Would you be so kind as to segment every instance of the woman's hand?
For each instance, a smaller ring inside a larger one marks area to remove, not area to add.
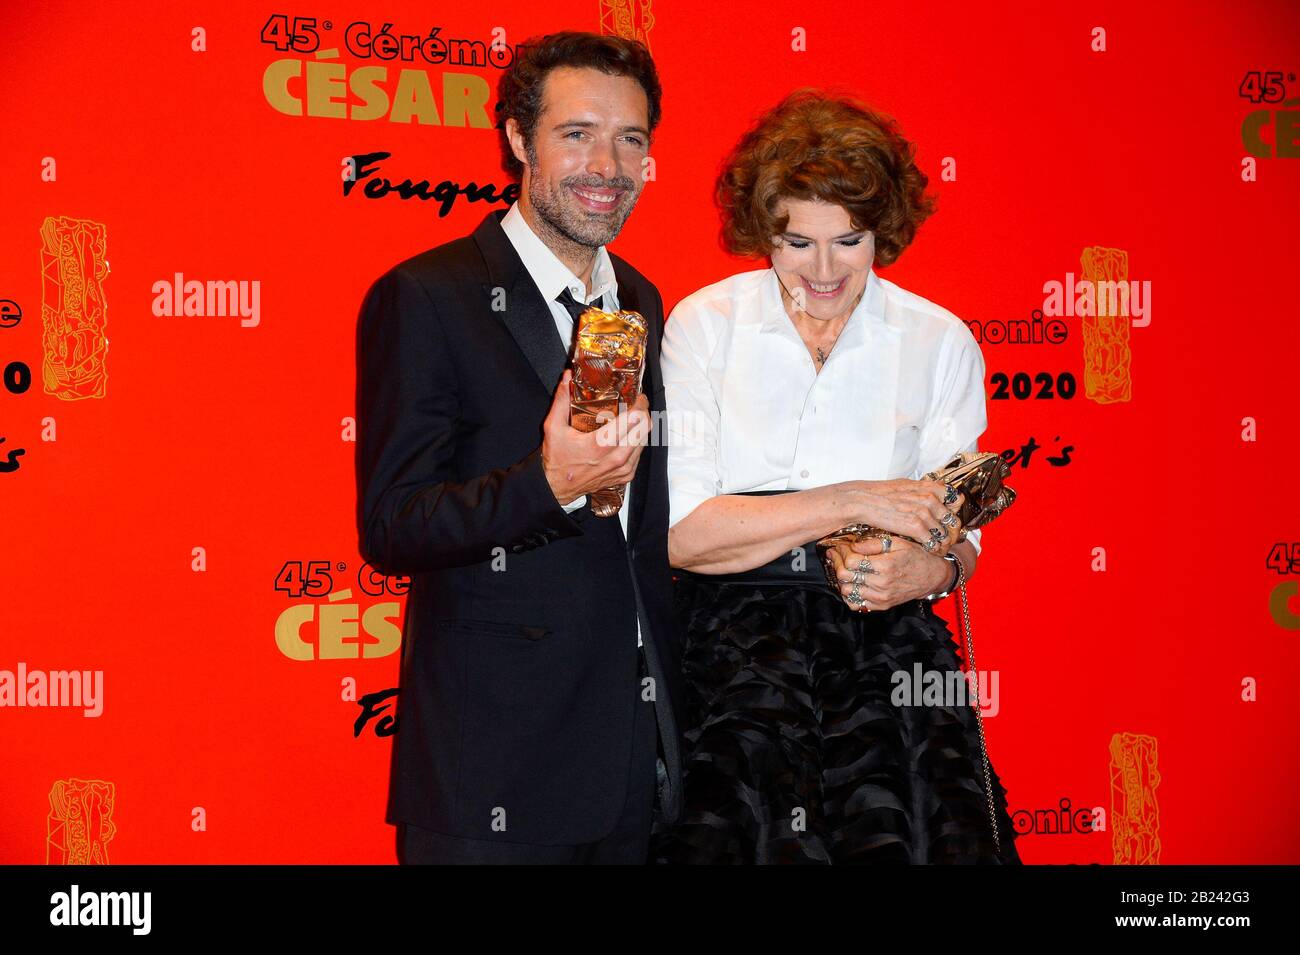
[[[833,569],[841,594],[850,608],[859,611],[885,610],[904,602],[945,590],[952,579],[951,562],[933,553],[927,553],[921,546],[910,540],[890,535],[889,551],[880,537],[869,537],[859,542],[838,544],[827,549],[826,558]],[[856,580],[861,602],[855,602],[850,597]],[[864,560],[869,563],[865,570],[860,569]]]
[[[958,540],[961,525],[955,514],[966,498],[961,492],[951,505],[943,504],[949,488],[943,482],[906,479],[857,482],[855,508],[862,516],[854,519],[923,545],[932,539],[937,543],[928,552],[936,557],[943,557]]]

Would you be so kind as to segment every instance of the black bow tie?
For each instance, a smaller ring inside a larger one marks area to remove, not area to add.
[[[580,316],[589,308],[600,308],[602,307],[599,301],[590,305],[579,303],[573,296],[569,288],[567,287],[556,297],[556,301],[560,302],[569,312],[573,318],[576,327]]]

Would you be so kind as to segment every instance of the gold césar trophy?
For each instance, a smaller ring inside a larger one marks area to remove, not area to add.
[[[647,325],[645,319],[635,311],[608,312],[592,307],[580,315],[576,332],[570,386],[570,425],[583,432],[594,431],[632,405],[640,393],[644,366]],[[592,512],[599,517],[610,517],[618,514],[622,507],[626,488],[626,484],[595,490],[587,496]]]

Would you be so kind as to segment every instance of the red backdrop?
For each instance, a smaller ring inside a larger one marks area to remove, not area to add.
[[[999,713],[984,724],[1031,862],[1300,862],[1296,796],[1298,728],[1287,669],[1300,635],[1300,521],[1294,499],[1295,233],[1300,194],[1295,70],[1300,67],[1300,10],[1292,3],[1066,4],[838,4],[591,0],[446,6],[400,2],[288,8],[239,3],[7,4],[3,103],[0,386],[0,862],[393,862],[393,830],[383,822],[393,697],[357,728],[361,698],[396,688],[402,597],[366,571],[356,549],[352,430],[356,310],[369,283],[396,261],[471,230],[495,203],[457,198],[443,217],[436,201],[342,194],[343,157],[387,151],[377,176],[505,187],[495,131],[472,125],[478,76],[494,94],[500,68],[386,58],[343,42],[351,22],[424,38],[516,42],[555,29],[640,30],[648,39],[666,87],[654,176],[615,248],[660,286],[666,304],[743,267],[720,251],[711,188],[718,161],[756,114],[797,85],[834,85],[897,117],[931,179],[940,207],[899,262],[880,274],[983,326],[990,422],[981,449],[1013,452],[1018,505],[987,531],[971,602],[980,667],[999,672]],[[1110,327],[1130,348],[1127,366],[1090,349],[1080,316],[1064,316],[1064,343],[1008,344],[996,332],[1044,307],[1045,283],[1082,276],[1094,248],[1149,290],[1146,315]],[[160,315],[154,283],[185,279],[260,283],[258,324],[232,316]],[[388,92],[418,88],[427,77],[440,122],[399,121],[382,102],[367,116],[349,82]],[[43,706],[19,670],[99,672],[101,693]],[[1105,831],[1053,833],[1045,814],[1062,804],[1106,811]],[[996,375],[1051,376],[1054,398],[1016,386],[1001,400]],[[273,14],[286,14],[297,48],[276,50]],[[1088,355],[1111,362],[1100,392],[1084,372]],[[94,276],[95,241],[112,271]]]

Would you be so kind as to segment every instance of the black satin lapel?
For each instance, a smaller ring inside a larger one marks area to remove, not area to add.
[[[568,361],[568,357],[558,331],[553,314],[529,275],[522,270],[516,277],[513,286],[506,290],[506,308],[499,315],[550,396],[554,394]]]
[[[662,400],[656,401],[659,376],[658,361],[658,337],[653,316],[647,316],[641,309],[636,287],[622,272],[615,260],[615,270],[618,283],[619,309],[638,312],[643,315],[649,327],[642,385],[642,391],[650,399],[651,423],[655,420],[653,413],[657,410],[662,411]],[[631,487],[631,496],[628,532],[628,542],[635,540],[643,515],[653,455],[667,450],[647,443],[641,454]],[[651,440],[655,437],[652,429]]]
[[[508,329],[549,395],[554,394],[567,361],[567,355],[552,313],[511,242],[500,226],[505,210],[495,210],[488,213],[473,235],[484,261],[489,280],[482,286],[491,305],[504,304],[504,311],[492,310]]]

